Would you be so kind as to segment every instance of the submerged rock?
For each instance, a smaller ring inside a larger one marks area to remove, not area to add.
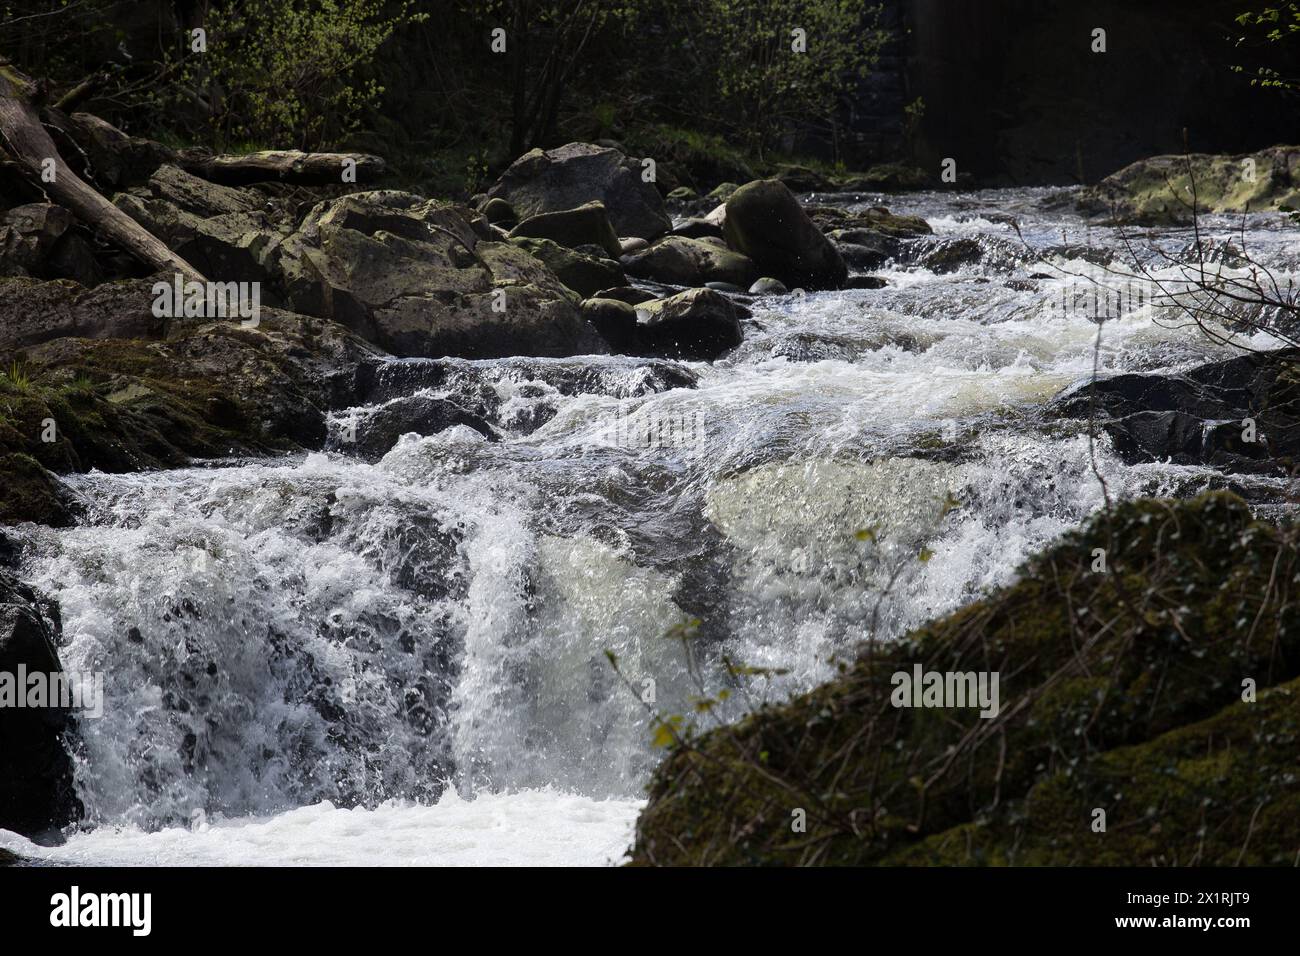
[[[896,642],[869,647],[833,681],[784,704],[761,706],[742,722],[703,734],[673,748],[651,782],[649,803],[638,821],[632,862],[644,865],[934,864],[1116,864],[1291,865],[1300,839],[1300,748],[1300,608],[1292,591],[1300,565],[1294,534],[1253,520],[1245,503],[1225,492],[1186,501],[1152,500],[1123,504],[1024,565],[1016,582]],[[981,718],[979,706],[919,706],[906,694],[900,707],[898,674],[913,675],[918,665],[926,673],[999,675],[996,715]],[[791,840],[792,813],[805,810],[806,832]],[[1097,807],[1106,812],[1106,833],[1094,832]]]

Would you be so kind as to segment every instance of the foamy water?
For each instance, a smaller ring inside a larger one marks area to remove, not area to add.
[[[897,211],[933,216],[940,235],[992,240],[986,260],[942,276],[903,262],[884,268],[889,288],[761,300],[743,346],[717,364],[682,363],[671,376],[653,363],[622,357],[394,364],[403,389],[454,399],[489,416],[504,434],[498,443],[462,427],[431,437],[407,436],[377,463],[334,452],[149,474],[80,476],[71,482],[88,504],[88,522],[69,530],[27,528],[27,576],[61,602],[67,669],[105,672],[105,716],[80,725],[76,780],[89,827],[52,850],[6,835],[0,844],[49,863],[484,864],[600,865],[621,858],[656,759],[647,709],[687,714],[697,696],[725,687],[720,659],[787,670],[761,692],[778,698],[824,681],[869,633],[888,639],[1010,580],[1018,563],[1100,507],[1099,469],[1114,496],[1196,493],[1217,479],[1203,468],[1121,464],[1103,438],[1091,453],[1085,429],[1043,419],[1042,403],[1093,371],[1182,369],[1234,353],[1148,305],[1105,323],[1098,354],[1096,323],[1050,308],[1071,277],[1007,252],[1019,240],[998,213],[1014,211],[1036,250],[1090,239],[1081,224],[1032,212],[1037,192],[893,199]],[[611,419],[636,430],[663,421],[697,424],[704,432],[668,447],[621,441]],[[1251,234],[1276,261],[1295,256],[1294,242],[1262,220]],[[680,643],[665,636],[686,619],[698,619],[689,669]],[[364,424],[370,408],[340,412],[335,425]],[[726,721],[744,712],[738,694],[717,712]],[[1061,258],[1070,273],[1088,263]]]

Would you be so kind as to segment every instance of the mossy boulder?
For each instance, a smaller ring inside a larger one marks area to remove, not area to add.
[[[1296,589],[1300,566],[1294,531],[1255,521],[1243,501],[1227,493],[1210,493],[1191,501],[1147,500],[1117,506],[1023,566],[1017,582],[894,643],[870,646],[835,681],[675,748],[657,771],[637,829],[633,862],[659,864],[1148,863],[1155,859],[1185,863],[1288,862],[1300,851],[1300,735],[1300,636]],[[1000,707],[992,719],[971,708],[894,707],[894,675],[920,664],[926,672],[999,673]],[[1107,832],[1092,831],[1096,807],[1107,812]],[[806,832],[792,832],[792,813],[806,812]],[[1256,703],[1243,703],[1245,680],[1260,690]]]
[[[319,448],[325,440],[327,411],[354,403],[364,366],[381,354],[345,329],[327,321],[264,308],[258,327],[246,327],[236,321],[174,323],[169,337],[163,340],[60,338],[22,350],[0,352],[0,467],[5,479],[0,498],[0,522],[29,520],[49,524],[68,524],[73,512],[62,486],[50,474],[96,470],[115,472],[184,465],[193,459]]]
[[[1300,146],[1276,146],[1252,154],[1230,155],[1191,154],[1155,156],[1129,165],[1082,192],[1076,200],[1081,211],[1091,214],[1112,216],[1122,221],[1151,225],[1188,223],[1194,213],[1238,213],[1276,210],[1283,206],[1300,207]]]

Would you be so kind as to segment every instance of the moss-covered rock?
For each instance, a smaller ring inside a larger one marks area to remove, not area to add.
[[[1201,213],[1235,213],[1265,211],[1283,206],[1300,207],[1300,146],[1277,146],[1252,154],[1230,156],[1201,154],[1157,156],[1131,164],[1084,191],[1077,197],[1080,210],[1094,214],[1112,215],[1123,221],[1154,225],[1189,222],[1194,208]]]
[[[1295,582],[1300,568],[1293,532],[1254,521],[1242,500],[1217,492],[1186,502],[1151,500],[1121,505],[1022,567],[1018,582],[892,644],[869,647],[836,681],[676,748],[658,770],[638,826],[633,860],[645,864],[872,864],[918,862],[1008,863],[1075,862],[1148,864],[1152,859],[1204,863],[1268,862],[1300,852],[1300,774],[1296,773],[1300,638]],[[892,705],[893,675],[920,665],[928,672],[997,672],[1001,707],[992,719],[973,708],[903,708]],[[1094,808],[1107,810],[1107,833],[1092,832]],[[1268,841],[1247,839],[1252,819],[1268,828]],[[1242,703],[1246,679],[1262,690],[1257,703]],[[806,832],[792,831],[792,813],[806,811]]]
[[[378,353],[358,338],[332,322],[265,309],[256,329],[234,321],[177,323],[166,340],[60,338],[23,350],[0,353],[0,522],[33,521],[56,525],[69,523],[72,513],[65,491],[47,472],[124,471],[183,465],[191,460],[321,447],[326,437],[326,412],[354,401],[363,365]]]

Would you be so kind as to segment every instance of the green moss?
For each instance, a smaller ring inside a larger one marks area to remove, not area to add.
[[[1286,711],[1235,703],[1248,676],[1262,688],[1293,680],[1300,671],[1300,635],[1292,590],[1300,567],[1291,534],[1253,520],[1244,503],[1227,493],[1211,493],[1189,502],[1154,500],[1125,504],[1026,564],[1015,584],[891,644],[868,650],[842,677],[786,704],[769,708],[674,752],[657,771],[637,832],[634,861],[641,863],[885,863],[937,858],[983,863],[1040,861],[1020,851],[1033,834],[1069,832],[1076,863],[1089,860],[1090,818],[1079,809],[1106,805],[1119,783],[1143,800],[1123,804],[1122,823],[1130,806],[1146,805],[1168,781],[1162,764],[1144,766],[1137,751],[1163,755],[1179,741],[1187,744],[1174,776],[1219,778],[1214,749],[1196,750],[1197,726],[1223,712],[1238,747],[1261,749],[1255,714],[1275,733],[1289,734]],[[892,674],[918,663],[928,671],[996,671],[1000,677],[1001,713],[985,720],[973,709],[899,709],[890,704]],[[1203,841],[1178,810],[1161,831],[1165,856],[1189,861]],[[1115,841],[1106,862],[1145,863],[1147,846]],[[791,834],[792,811],[807,811],[807,833]],[[1300,822],[1292,822],[1285,848],[1300,844]],[[1093,572],[1097,549],[1105,549],[1107,572]],[[1279,778],[1277,793],[1296,784]]]

